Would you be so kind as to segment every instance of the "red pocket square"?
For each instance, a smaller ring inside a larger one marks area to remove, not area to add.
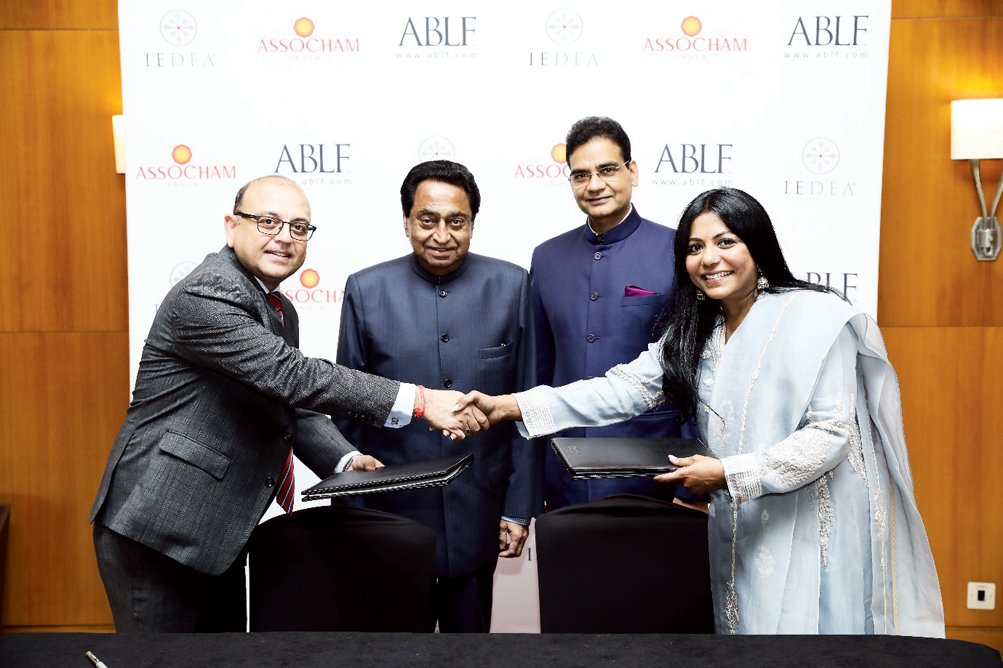
[[[652,291],[644,289],[634,285],[627,285],[624,289],[624,293],[626,297],[641,296],[646,296],[655,295],[656,293]]]

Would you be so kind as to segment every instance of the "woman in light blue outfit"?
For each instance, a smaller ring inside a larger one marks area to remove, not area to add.
[[[944,637],[943,609],[936,569],[915,500],[904,439],[898,383],[875,322],[829,290],[794,279],[785,261],[768,215],[756,199],[737,189],[717,189],[700,194],[684,211],[675,238],[676,293],[666,333],[634,361],[611,369],[605,376],[554,388],[541,386],[519,394],[494,397],[472,392],[460,404],[476,403],[491,420],[518,419],[524,436],[536,437],[574,426],[597,426],[622,421],[671,398],[696,421],[701,436],[716,457],[694,456],[674,461],[682,468],[655,480],[680,483],[693,493],[710,493],[709,542],[717,632],[751,634],[893,634]]]

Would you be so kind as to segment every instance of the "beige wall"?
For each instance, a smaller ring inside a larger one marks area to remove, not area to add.
[[[109,116],[121,112],[116,0],[39,0],[0,3],[0,106],[0,144],[20,168],[0,170],[0,193],[10,226],[0,274],[0,418],[0,502],[13,505],[0,629],[8,631],[111,629],[111,618],[96,570],[86,517],[108,451],[129,400],[124,179],[115,174]],[[964,602],[967,581],[1003,581],[1003,484],[1003,445],[992,417],[999,412],[996,380],[1003,375],[1003,289],[993,290],[1003,274],[1003,263],[976,263],[968,247],[968,230],[978,210],[966,163],[949,161],[949,101],[961,97],[1003,97],[1003,0],[959,1],[893,0],[881,233],[879,320],[902,383],[906,424],[919,504],[926,521],[943,587],[949,637],[979,641],[1003,650],[1003,605],[993,611],[967,611]],[[991,190],[1000,170],[997,162],[984,170]]]

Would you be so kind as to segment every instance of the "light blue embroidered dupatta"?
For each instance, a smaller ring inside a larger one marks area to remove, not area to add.
[[[870,318],[832,295],[805,291],[762,295],[726,345],[719,335],[710,341],[698,375],[703,405],[698,416],[699,430],[717,457],[740,464],[728,480],[735,497],[725,491],[715,493],[710,528],[711,557],[719,633],[885,633],[944,636],[943,615],[938,580],[923,525],[916,508],[903,434],[898,386],[877,327]]]
[[[718,632],[754,634],[895,634],[944,637],[944,623],[940,589],[926,534],[915,503],[904,437],[898,383],[875,322],[832,294],[805,291],[761,295],[726,346],[720,333],[709,342],[699,369],[698,432],[725,467],[728,489],[713,493],[709,529],[711,572]],[[524,436],[537,437],[570,427],[611,424],[638,414],[662,401],[660,343],[654,343],[633,362],[612,368],[604,377],[580,381],[558,388],[540,386],[516,395],[524,422],[517,425]]]

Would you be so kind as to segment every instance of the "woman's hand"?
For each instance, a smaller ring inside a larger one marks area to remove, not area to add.
[[[706,494],[726,487],[724,468],[720,460],[715,458],[699,455],[693,455],[689,457],[679,458],[670,455],[669,459],[672,464],[679,467],[676,471],[653,477],[656,482],[681,484],[689,491],[695,494]]]
[[[492,396],[476,391],[471,391],[459,399],[454,408],[454,412],[464,410],[471,406],[478,409],[487,419],[492,426],[503,420],[520,420],[522,416],[520,407],[512,394]]]

